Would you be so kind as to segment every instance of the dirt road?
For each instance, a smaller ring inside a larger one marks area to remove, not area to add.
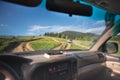
[[[55,38],[52,38],[53,41],[60,43],[60,45],[59,45],[54,48],[53,49],[53,50],[57,50],[66,49],[70,49],[71,47],[71,43],[67,43],[63,42],[60,41]]]
[[[71,48],[71,44],[69,43],[65,44],[67,43],[61,43],[60,45],[54,48],[53,49],[53,50],[57,50],[66,49],[70,49]]]
[[[15,53],[29,51],[34,51],[34,50],[31,46],[29,42],[30,41],[26,42],[21,42],[17,47],[12,50],[12,53]],[[52,38],[53,41],[60,43],[59,45],[52,49],[55,50],[68,49],[72,48],[71,47],[71,43],[64,42],[57,40],[59,39]]]
[[[31,47],[29,42],[22,42],[19,46],[12,50],[12,53],[22,52],[29,51],[33,51],[35,50]]]
[[[54,50],[59,50],[65,45],[63,43],[59,43],[61,44],[56,47],[52,49]]]
[[[70,49],[71,47],[71,43],[67,43],[67,45],[65,49]]]
[[[31,46],[29,42],[32,41],[43,39],[45,38],[35,38],[33,39],[24,41],[20,43],[17,47],[12,50],[12,53],[15,53],[28,51],[34,51],[34,50]]]

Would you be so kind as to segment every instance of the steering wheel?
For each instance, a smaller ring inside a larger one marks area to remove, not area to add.
[[[5,63],[0,61],[0,80],[19,80],[19,78],[17,74],[9,65]]]

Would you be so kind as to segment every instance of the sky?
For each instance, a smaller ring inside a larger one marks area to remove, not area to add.
[[[41,35],[45,33],[46,32],[53,32],[57,33],[69,30],[70,31],[77,31],[87,33],[92,33],[99,34],[104,30],[105,26],[104,19],[104,15],[105,11],[95,8],[92,17],[78,16],[74,15],[71,17],[70,18],[68,14],[59,13],[55,12],[51,12],[46,9],[45,6],[45,0],[43,0],[42,4],[41,4],[37,7],[27,7],[19,5],[9,3],[0,1],[0,35],[16,35],[14,36],[21,35]]]

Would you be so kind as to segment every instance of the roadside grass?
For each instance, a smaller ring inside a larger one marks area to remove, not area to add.
[[[30,40],[38,38],[41,38],[41,36],[15,36],[17,37],[12,37],[17,41],[21,41]]]
[[[67,41],[67,39],[59,38],[55,37],[51,37],[47,36],[48,37],[44,36],[42,37],[45,38],[50,38],[48,39],[54,38],[58,40],[60,42],[66,43]]]
[[[47,38],[43,39],[34,41],[31,41],[30,44],[34,50],[50,50],[59,45],[61,43],[56,42],[49,38]]]
[[[10,45],[10,43],[17,41],[15,40],[10,36],[0,36],[0,52],[3,52],[6,47]]]
[[[4,48],[8,46],[11,41],[4,40],[0,40],[0,52],[4,50]]]
[[[42,36],[0,36],[0,53],[3,52],[7,52],[3,50],[8,47],[11,43],[23,41],[29,40],[37,38],[40,38]]]
[[[65,42],[67,42],[67,39],[60,38],[56,38],[61,42],[67,43]]]
[[[88,50],[90,47],[92,43],[92,41],[88,41],[80,40],[73,40],[73,43],[72,48],[74,49],[75,48],[79,48],[81,50]]]
[[[21,40],[25,41],[23,40],[29,40],[35,38],[32,36],[18,36],[14,38],[18,39],[16,40],[19,41],[23,41]]]
[[[81,40],[79,41],[81,45],[88,46],[89,47],[91,45],[92,41],[85,41]]]
[[[85,50],[87,49],[76,45],[72,43],[70,50],[71,49],[76,49]]]

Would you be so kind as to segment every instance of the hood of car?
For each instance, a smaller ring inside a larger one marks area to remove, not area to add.
[[[81,0],[87,2],[101,8],[113,13],[116,14],[120,15],[120,7],[119,3],[120,5],[120,0]]]

